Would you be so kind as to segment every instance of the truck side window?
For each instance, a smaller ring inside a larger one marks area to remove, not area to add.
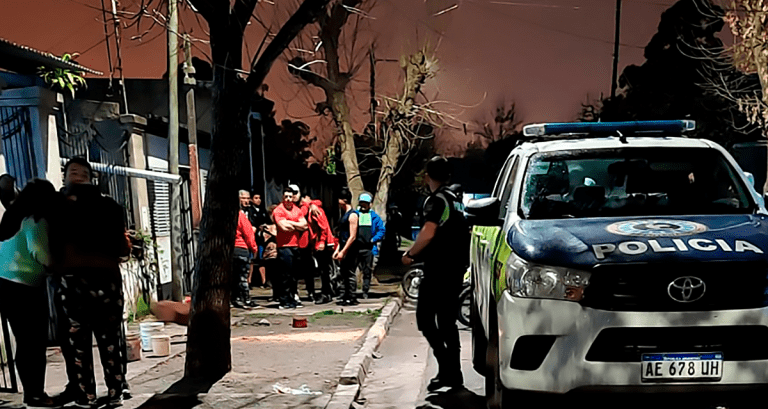
[[[504,219],[507,213],[507,210],[510,205],[510,199],[516,183],[516,176],[519,159],[516,155],[512,160],[509,172],[506,174],[505,179],[501,185],[501,192],[499,198],[501,204],[499,218]]]

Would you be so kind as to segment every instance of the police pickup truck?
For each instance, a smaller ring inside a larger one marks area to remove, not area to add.
[[[724,148],[710,141],[684,138],[681,134],[696,127],[692,120],[600,123],[570,123],[527,125],[523,134],[531,139],[513,149],[499,175],[491,197],[470,202],[466,209],[473,225],[471,245],[473,365],[485,377],[488,402],[495,407],[512,391],[534,391],[561,394],[573,391],[599,390],[673,392],[759,388],[768,382],[768,213],[746,175]]]

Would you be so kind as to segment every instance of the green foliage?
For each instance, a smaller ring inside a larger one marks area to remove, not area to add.
[[[327,148],[325,153],[323,167],[328,175],[336,175],[336,163],[335,152],[333,147]]]
[[[57,68],[49,68],[44,66],[38,67],[38,74],[52,89],[64,92],[68,90],[70,94],[74,99],[75,91],[81,87],[85,87],[87,86],[82,72],[67,69]],[[69,54],[64,54],[61,58],[65,61],[73,61],[73,56]]]

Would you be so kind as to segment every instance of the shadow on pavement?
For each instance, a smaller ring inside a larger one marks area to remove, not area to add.
[[[172,385],[166,390],[153,396],[139,407],[139,409],[158,409],[163,408],[186,409],[190,409],[202,403],[197,395],[207,393],[216,381],[195,379],[184,377]]]
[[[443,392],[431,393],[426,398],[426,403],[420,405],[415,409],[444,409],[477,408],[485,408],[485,398],[463,387],[461,388],[454,388]]]

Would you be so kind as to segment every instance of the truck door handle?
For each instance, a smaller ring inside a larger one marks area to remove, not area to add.
[[[481,232],[474,232],[473,234],[477,237],[482,237],[483,235],[483,233]]]
[[[481,240],[479,241],[481,245],[486,246],[490,243],[489,242],[488,240]]]

